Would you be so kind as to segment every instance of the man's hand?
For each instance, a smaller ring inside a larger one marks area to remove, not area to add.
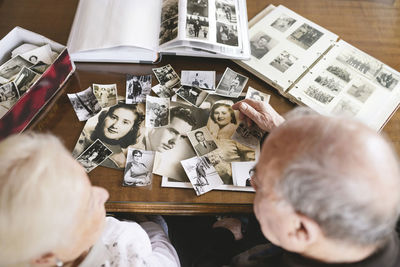
[[[252,122],[256,123],[262,130],[269,132],[274,128],[277,127],[286,120],[274,110],[271,105],[265,103],[260,101],[256,101],[251,99],[245,99],[232,105],[232,108],[240,111],[240,119],[245,120],[248,126],[251,126]]]

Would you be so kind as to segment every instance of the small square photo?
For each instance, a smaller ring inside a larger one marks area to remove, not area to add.
[[[148,95],[146,98],[146,107],[145,126],[149,128],[156,128],[165,126],[169,124],[169,112],[170,102],[169,98],[162,98],[150,96]]]
[[[202,156],[207,154],[217,149],[218,147],[216,142],[206,126],[203,127],[190,132],[187,134],[190,141],[195,151],[198,156]]]
[[[112,151],[98,139],[96,139],[96,141],[92,144],[81,154],[77,157],[77,161],[84,167],[86,172],[89,172],[98,166],[112,154]]]
[[[93,87],[93,92],[102,108],[109,107],[113,106],[117,104],[117,88],[116,84],[93,84],[92,89]]]
[[[215,92],[220,95],[230,97],[236,98],[239,97],[245,86],[248,80],[248,77],[242,75],[238,73],[237,73],[229,68],[227,68],[224,73],[217,87]]]
[[[147,151],[133,148],[129,148],[128,150],[125,170],[124,175],[123,186],[146,186],[151,185],[152,181],[152,173],[154,161],[155,153],[154,151]]]

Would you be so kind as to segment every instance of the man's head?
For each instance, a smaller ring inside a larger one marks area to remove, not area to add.
[[[376,247],[387,239],[393,232],[399,214],[400,202],[400,174],[396,154],[384,138],[360,123],[342,118],[328,118],[320,115],[308,114],[301,117],[293,117],[271,132],[264,143],[252,182],[256,189],[254,209],[264,234],[272,242],[290,251],[301,253],[306,253],[320,244],[327,241],[359,248]]]
[[[151,129],[148,136],[150,140],[151,144],[150,150],[154,151],[163,152],[174,148],[182,139],[187,137],[187,132],[191,131],[194,126],[196,125],[196,121],[191,112],[191,110],[178,106],[170,109],[170,122],[168,126],[160,128]]]
[[[196,131],[195,133],[195,137],[198,142],[203,142],[205,140],[204,135],[202,131]]]

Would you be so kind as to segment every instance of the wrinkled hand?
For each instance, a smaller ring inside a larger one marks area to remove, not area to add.
[[[274,128],[277,127],[284,122],[285,119],[274,110],[271,105],[265,103],[260,101],[256,101],[251,99],[245,99],[241,101],[234,104],[232,108],[240,111],[240,119],[245,120],[248,126],[251,126],[252,122],[256,123],[262,130],[269,132]]]

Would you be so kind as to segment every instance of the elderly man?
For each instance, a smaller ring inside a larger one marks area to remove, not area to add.
[[[282,248],[279,252],[266,246],[259,246],[234,258],[231,264],[241,266],[400,266],[400,253],[399,240],[395,230],[400,208],[400,173],[397,157],[389,143],[380,135],[358,122],[343,118],[330,118],[312,113],[289,116],[286,122],[271,106],[249,98],[232,106],[240,111],[242,117],[250,123],[255,122],[261,129],[271,132],[263,145],[259,160],[252,175],[252,183],[256,191],[254,202],[254,211],[264,235],[273,244]],[[231,230],[236,239],[240,239],[237,223],[221,225]]]

